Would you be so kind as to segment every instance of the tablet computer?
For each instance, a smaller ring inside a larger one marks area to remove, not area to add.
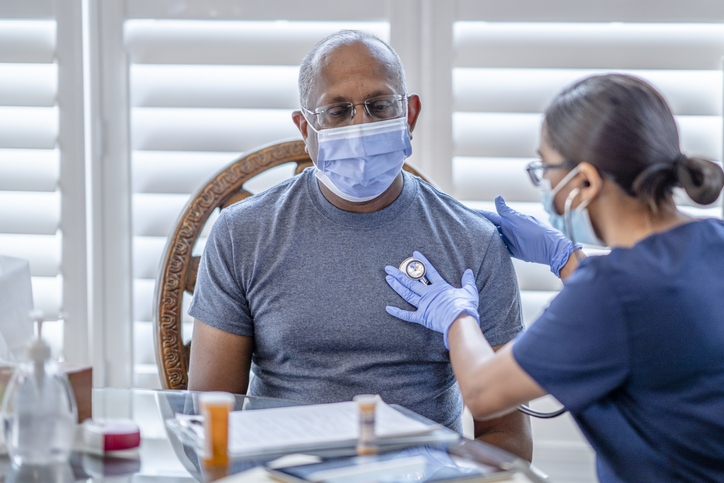
[[[375,455],[333,458],[314,463],[279,467],[268,467],[271,476],[280,481],[290,483],[360,483],[377,482],[384,483],[433,482],[437,483],[450,482],[488,482],[509,477],[512,472],[499,467],[474,461],[469,458],[449,453],[443,448],[432,446],[417,446],[398,451]]]

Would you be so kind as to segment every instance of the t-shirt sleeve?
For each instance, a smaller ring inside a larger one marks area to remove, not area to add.
[[[629,373],[629,353],[626,321],[616,294],[612,289],[610,279],[587,259],[581,264],[549,307],[531,327],[514,342],[513,353],[516,361],[533,379],[571,411],[580,411],[622,385]]]
[[[200,263],[193,298],[188,310],[189,315],[208,325],[236,335],[253,336],[253,326],[248,303],[243,289],[238,282],[234,260],[234,247],[224,211],[211,229]]]
[[[508,252],[501,238],[496,232],[491,238],[486,251],[476,280],[479,291],[479,303],[478,308],[481,328],[488,342],[493,346],[506,343],[513,339],[523,328],[520,294],[514,268]]]

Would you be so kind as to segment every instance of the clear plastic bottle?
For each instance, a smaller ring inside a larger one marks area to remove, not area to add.
[[[50,347],[41,337],[42,320],[39,320],[38,338],[32,342],[27,351],[27,360],[19,364],[5,391],[2,404],[2,413],[4,421],[4,434],[8,451],[14,463],[18,465],[43,465],[67,461],[74,443],[77,418],[77,409],[73,393],[66,376],[51,357]]]

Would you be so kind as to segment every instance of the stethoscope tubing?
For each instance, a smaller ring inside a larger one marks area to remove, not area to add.
[[[563,414],[567,411],[565,407],[563,407],[555,411],[549,412],[541,412],[534,410],[529,407],[525,405],[520,405],[518,408],[519,411],[530,416],[542,419],[549,419],[557,417]]]

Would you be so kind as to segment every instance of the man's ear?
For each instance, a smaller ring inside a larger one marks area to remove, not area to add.
[[[300,110],[294,110],[292,114],[293,121],[299,130],[302,135],[305,144],[307,143],[308,133],[308,124],[306,119]]]
[[[409,128],[410,133],[414,130],[417,120],[421,110],[421,102],[419,96],[416,94],[410,94],[407,102],[408,106],[407,120]]]

